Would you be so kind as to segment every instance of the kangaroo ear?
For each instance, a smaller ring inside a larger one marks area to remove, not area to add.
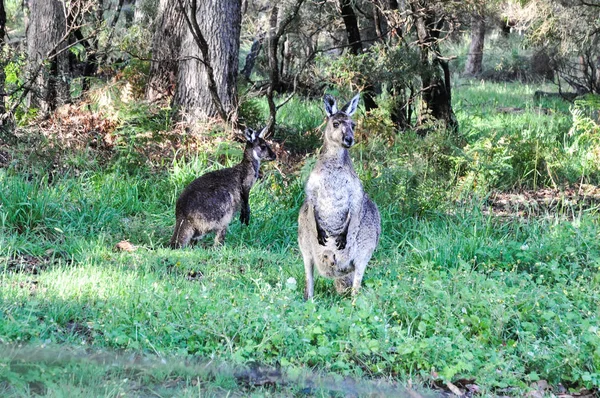
[[[328,94],[326,94],[323,99],[326,113],[328,117],[332,116],[333,114],[337,113],[337,108],[336,101],[334,97]]]
[[[360,93],[358,93],[340,110],[345,113],[349,116],[351,116],[356,112],[360,98]]]
[[[267,132],[267,127],[269,126],[265,126],[258,135],[259,138],[264,139],[265,135]]]
[[[246,139],[249,143],[253,143],[256,139],[256,132],[252,129],[247,127],[244,132],[244,135]]]

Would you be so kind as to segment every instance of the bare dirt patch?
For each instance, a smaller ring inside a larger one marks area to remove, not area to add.
[[[46,257],[37,257],[26,254],[22,255],[14,255],[8,258],[6,270],[17,273],[21,273],[25,274],[36,275],[43,271],[50,263],[50,259]]]
[[[553,216],[561,216],[572,218],[579,212],[600,207],[600,187],[587,184],[558,188],[546,188],[534,190],[523,190],[508,192],[495,192],[491,194],[484,204],[484,211],[488,214],[503,217],[518,217],[523,218]]]

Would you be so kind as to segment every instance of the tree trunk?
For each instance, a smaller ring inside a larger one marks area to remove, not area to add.
[[[276,4],[273,5],[269,18],[269,30],[267,40],[268,45],[267,49],[268,53],[269,71],[269,85],[267,89],[266,95],[269,108],[269,117],[266,128],[269,135],[273,134],[277,118],[278,109],[283,105],[276,106],[274,99],[274,94],[276,90],[281,92],[282,88],[280,69],[278,58],[278,49],[280,40],[289,24],[297,17],[300,9],[305,0],[297,0],[289,13],[289,14],[280,20],[279,17],[279,6]],[[285,59],[285,44],[282,49],[282,59]]]
[[[5,104],[5,77],[4,68],[5,64],[4,55],[4,51],[6,28],[6,14],[4,4],[4,0],[0,0],[0,59],[2,59],[2,62],[0,62],[0,129],[4,128],[5,122],[5,115],[6,111]]]
[[[420,75],[422,83],[422,92],[421,111],[419,117],[419,125],[425,125],[428,119],[432,118],[443,122],[448,129],[457,131],[458,123],[451,105],[451,93],[450,74],[447,61],[439,58],[438,38],[444,23],[443,17],[436,22],[434,14],[429,10],[425,10],[425,15],[413,10],[418,15],[415,22],[419,46],[421,54],[421,66]]]
[[[269,71],[270,85],[268,89],[271,93],[267,95],[272,97],[272,93],[276,91],[279,92],[281,89],[280,73],[278,57],[278,52],[280,36],[278,31],[279,5],[274,5],[271,10],[269,18],[268,49],[268,57]]]
[[[390,112],[390,116],[393,123],[399,130],[404,131],[411,127],[412,111],[413,111],[412,104],[413,87],[402,87],[394,85],[391,90],[392,98],[392,102]]]
[[[187,28],[184,22],[184,18],[177,0],[160,0],[159,6],[156,18],[156,29],[154,33],[152,44],[152,60],[150,68],[148,84],[146,90],[146,98],[151,101],[168,96],[174,95],[177,79],[179,62],[178,58],[181,50],[182,34]]]
[[[69,59],[68,52],[63,51],[67,45],[67,35],[63,3],[59,0],[29,0],[29,24],[26,32],[29,74],[37,75],[34,81],[35,86],[29,91],[27,102],[28,107],[38,108],[43,116],[69,100]]]
[[[485,35],[485,17],[481,14],[478,13],[472,17],[471,36],[471,41],[467,60],[464,71],[465,75],[475,76],[480,74],[482,71],[482,65],[484,45]]]
[[[83,67],[77,65],[77,61],[71,57],[72,63],[72,71],[81,68],[82,84],[82,93],[88,92],[91,82],[90,78],[96,75],[100,63],[98,59],[98,37],[86,37],[83,27],[90,29],[99,29],[104,24],[103,15],[103,11],[104,7],[103,0],[96,0],[92,9],[84,16],[71,12],[67,14],[68,24],[73,27],[72,32],[75,40],[81,44],[85,49],[86,60],[83,63]],[[87,17],[91,20],[88,24],[84,24],[82,19]]]
[[[360,35],[356,14],[350,0],[339,0],[342,18],[345,26],[349,47],[352,54],[357,55],[361,53],[363,48]],[[363,99],[365,106],[365,110],[369,111],[378,107],[373,98],[373,87],[370,83],[362,81],[358,83],[365,86],[363,93]]]
[[[213,77],[216,84],[217,93],[223,108],[230,120],[236,121],[235,113],[237,109],[237,82],[241,19],[241,0],[205,0],[200,2],[196,15],[198,25],[208,46],[208,62],[214,73]],[[214,117],[220,114],[219,110],[209,89],[210,79],[210,71],[206,64],[200,61],[203,57],[199,46],[190,29],[184,27],[184,32],[177,84],[177,88],[174,98],[174,104],[180,107],[183,112],[189,116],[189,120],[193,122],[205,117]]]
[[[250,50],[246,57],[244,66],[241,73],[248,81],[254,68],[256,60],[261,51],[265,35],[261,31],[254,40]]]
[[[341,15],[345,26],[348,42],[349,47],[350,45],[350,52],[355,55],[361,54],[362,50],[362,44],[356,14],[353,8],[350,0],[339,0],[340,10],[341,8]]]

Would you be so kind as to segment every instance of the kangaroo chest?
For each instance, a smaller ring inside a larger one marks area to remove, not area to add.
[[[362,193],[359,182],[356,176],[342,169],[330,169],[321,173],[317,173],[314,183],[316,201],[315,206],[320,216],[320,223],[325,230],[330,233],[340,233],[343,229],[349,214],[352,210],[356,197]]]

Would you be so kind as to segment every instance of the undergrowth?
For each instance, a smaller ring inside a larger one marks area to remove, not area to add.
[[[304,196],[302,186],[314,162],[322,114],[318,103],[299,101],[282,114],[275,138],[302,157],[301,164],[262,167],[263,177],[250,193],[252,217],[248,228],[232,221],[224,246],[215,249],[202,242],[198,248],[173,251],[166,247],[174,224],[174,204],[178,194],[193,178],[210,170],[230,166],[240,160],[242,144],[220,140],[200,151],[172,151],[150,167],[143,152],[134,151],[143,161],[128,161],[128,151],[108,161],[108,167],[70,163],[49,175],[47,163],[32,164],[15,152],[12,163],[0,170],[0,340],[6,349],[0,357],[0,390],[3,395],[59,394],[119,396],[154,391],[166,396],[219,395],[228,390],[242,394],[339,396],[353,392],[296,380],[292,375],[311,370],[347,380],[421,385],[470,378],[483,395],[524,395],[538,379],[570,389],[600,386],[600,333],[598,328],[600,249],[600,227],[595,206],[561,208],[542,218],[497,217],[484,204],[491,190],[544,187],[581,182],[597,184],[596,166],[585,154],[593,148],[593,113],[574,113],[580,122],[573,124],[570,106],[555,101],[533,106],[532,86],[475,84],[456,90],[455,105],[466,146],[451,146],[443,133],[423,139],[411,132],[383,136],[359,114],[359,127],[370,126],[351,151],[357,172],[382,213],[382,239],[365,276],[363,291],[354,299],[335,294],[332,281],[316,277],[315,301],[303,302],[304,271],[296,241],[297,215]],[[249,381],[232,371],[207,373],[186,371],[184,366],[135,366],[118,361],[114,364],[48,360],[44,350],[77,351],[75,346],[159,361],[215,361],[246,369],[261,365],[277,372],[268,382]],[[135,136],[141,131],[170,128],[161,115],[149,118],[138,113],[120,121],[115,134]],[[130,252],[114,251],[115,244],[127,238],[136,248]],[[507,113],[498,108],[520,108]],[[34,354],[22,354],[32,347]]]

